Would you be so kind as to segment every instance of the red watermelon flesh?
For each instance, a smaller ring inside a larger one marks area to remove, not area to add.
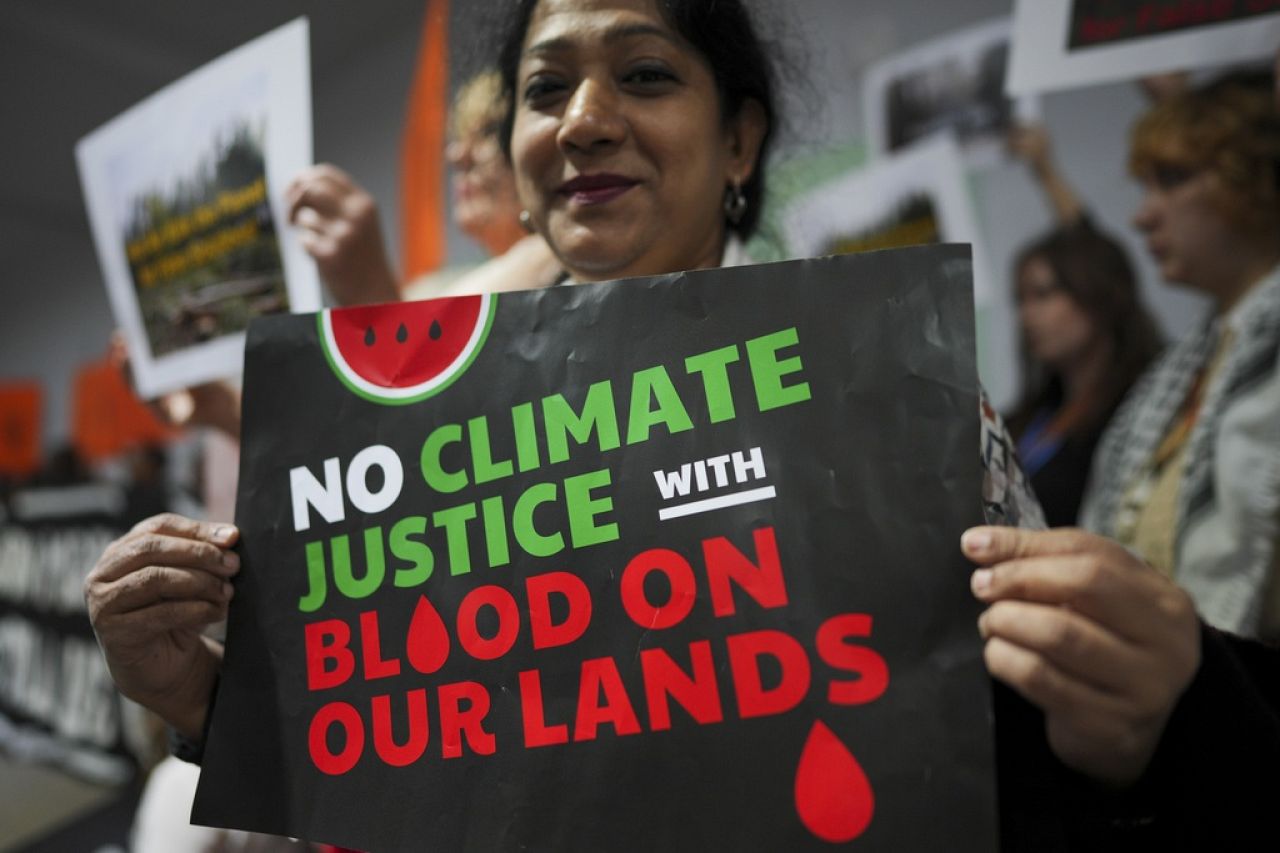
[[[368,382],[384,388],[410,388],[429,381],[446,371],[463,353],[478,324],[482,323],[482,296],[461,296],[431,300],[334,309],[330,314],[334,341],[348,367]]]

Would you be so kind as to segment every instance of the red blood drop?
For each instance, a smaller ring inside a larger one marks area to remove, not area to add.
[[[424,674],[431,674],[437,671],[447,659],[450,649],[450,638],[446,627],[439,613],[424,595],[420,597],[409,627],[406,645],[406,653],[410,663],[417,672]]]
[[[806,741],[797,770],[795,785],[795,802],[798,815],[808,830],[817,837],[833,843],[847,842],[861,835],[870,823],[874,812],[874,792],[862,768],[849,750],[822,721],[815,721]]]

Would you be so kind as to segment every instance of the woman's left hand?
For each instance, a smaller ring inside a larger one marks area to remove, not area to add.
[[[985,642],[984,658],[990,673],[1044,711],[1049,745],[1062,762],[1077,771],[1109,785],[1126,786],[1139,780],[1155,752],[1168,719],[1200,664],[1199,624],[1192,602],[1184,591],[1115,542],[1077,530],[1030,531],[1011,528],[979,527],[965,532],[961,550],[980,567],[971,578],[974,595],[990,605],[978,621]]]

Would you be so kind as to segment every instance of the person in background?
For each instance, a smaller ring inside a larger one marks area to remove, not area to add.
[[[1057,226],[1019,251],[1013,267],[1022,356],[1022,386],[1017,403],[1007,419],[1022,465],[1052,527],[1075,525],[1095,449],[1105,427],[1126,393],[1163,347],[1158,327],[1141,301],[1133,269],[1122,245],[1095,227],[1081,201],[1056,168],[1047,132],[1040,126],[1018,127],[1011,137],[1011,149],[1026,163],[1056,213]]]
[[[1280,126],[1269,79],[1234,76],[1160,102],[1142,117],[1133,131],[1130,167],[1144,188],[1144,199],[1134,218],[1165,281],[1195,289],[1212,301],[1208,320],[1170,349],[1135,388],[1101,440],[1082,514],[1085,526],[1119,540],[1188,590],[1203,618],[1217,627],[1247,636],[1280,637],[1280,592],[1277,588],[1277,559],[1280,554],[1280,195]]]
[[[522,206],[516,193],[514,174],[501,146],[500,131],[506,108],[498,72],[490,70],[475,76],[459,90],[450,118],[450,142],[445,153],[453,173],[452,190],[453,216],[456,226],[486,249],[492,259],[476,268],[428,274],[406,284],[403,298],[414,299],[508,291],[550,285],[560,276],[561,267],[541,237],[531,233],[522,221]]]
[[[522,229],[511,169],[501,151],[496,132],[504,109],[495,72],[484,72],[462,85],[451,111],[447,159],[453,171],[452,214],[456,225],[491,255],[491,261],[471,269],[447,269],[424,275],[402,287],[384,246],[378,208],[372,196],[342,170],[330,164],[319,164],[302,171],[285,190],[289,220],[296,226],[303,246],[316,262],[320,276],[338,304],[344,306],[514,289],[531,280],[546,285],[555,280],[560,268],[542,240]]]

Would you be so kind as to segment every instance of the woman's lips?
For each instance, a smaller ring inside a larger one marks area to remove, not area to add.
[[[603,173],[599,174],[579,176],[561,185],[557,190],[558,194],[565,196],[572,202],[585,205],[596,205],[606,203],[622,195],[636,185],[638,181],[618,175]]]

